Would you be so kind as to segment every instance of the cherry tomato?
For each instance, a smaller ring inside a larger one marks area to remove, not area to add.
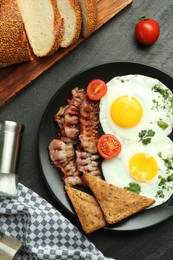
[[[107,90],[107,86],[105,82],[99,79],[94,79],[96,80],[93,80],[88,84],[87,89],[87,93],[88,97],[92,100],[99,100],[106,94]]]
[[[117,156],[120,152],[122,147],[120,142],[114,135],[110,134],[103,134],[99,139],[97,145],[98,150],[101,156],[106,159],[111,159]]]
[[[142,19],[144,20],[140,20],[136,25],[135,30],[135,35],[137,40],[141,43],[145,45],[152,45],[158,38],[160,34],[160,27],[157,21],[156,21],[152,19]]]

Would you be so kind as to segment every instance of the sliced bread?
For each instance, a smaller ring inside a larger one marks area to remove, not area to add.
[[[85,39],[86,38],[93,33],[96,27],[97,21],[98,12],[97,9],[97,5],[96,0],[79,0],[80,2],[81,9],[82,13],[82,35]]]
[[[27,38],[23,24],[21,15],[17,5],[16,0],[1,0],[0,5],[0,67],[3,67],[18,63],[29,60],[32,60],[32,52],[31,52]]]
[[[104,218],[102,211],[99,205],[93,196],[82,191],[76,189],[69,186],[65,186],[65,189],[68,195],[77,215],[84,231],[88,234],[97,230],[107,225],[107,223]]]
[[[154,200],[140,195],[135,193],[116,186],[109,183],[90,174],[83,174],[82,178],[87,185],[91,190],[93,193],[103,212],[104,216],[106,220],[109,224],[113,224],[118,222],[150,206],[155,202]]]
[[[53,54],[59,47],[63,36],[63,21],[58,10],[56,0],[17,0],[18,5],[21,12],[25,28],[29,41],[33,51],[36,56],[41,57]]]
[[[77,41],[80,35],[81,31],[82,22],[81,11],[80,5],[78,0],[57,0],[58,10],[59,8],[60,13],[64,20],[64,33],[63,38],[61,43],[61,47],[65,48],[68,47],[73,44]]]

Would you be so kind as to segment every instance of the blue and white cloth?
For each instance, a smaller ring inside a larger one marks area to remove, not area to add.
[[[110,260],[110,258],[104,257],[102,253],[91,242],[67,219],[51,205],[37,194],[20,183],[18,186],[18,197],[0,197],[0,230],[7,235],[15,238],[24,244],[24,246],[18,255],[17,260],[31,260],[47,259],[51,260],[55,259],[70,260]]]

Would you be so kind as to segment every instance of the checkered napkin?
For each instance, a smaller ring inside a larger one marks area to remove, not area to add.
[[[18,196],[13,198],[9,197],[0,197],[0,230],[4,233],[17,239],[25,245],[20,252],[17,260],[42,259],[50,259],[87,260],[108,260],[111,258],[104,257],[102,253],[71,223],[61,213],[56,210],[46,201],[31,190],[19,183],[18,188]]]

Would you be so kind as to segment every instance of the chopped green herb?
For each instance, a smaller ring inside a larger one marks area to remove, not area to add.
[[[159,102],[157,100],[153,99],[152,101],[155,105],[156,109],[159,110]],[[154,108],[153,106],[152,109]]]
[[[171,106],[169,107],[173,108],[173,97],[170,97],[169,99]]]
[[[168,127],[168,124],[166,123],[161,120],[159,120],[158,122],[157,120],[157,125],[164,130]]]
[[[141,192],[141,188],[139,184],[131,182],[131,184],[130,182],[128,187],[124,187],[124,189],[125,189],[132,192],[139,194]]]
[[[173,174],[172,174],[168,176],[167,179],[168,182],[173,181]]]
[[[158,191],[157,192],[156,197],[164,198],[165,197],[163,192],[164,191],[160,190]]]
[[[160,86],[156,85],[152,87],[152,89],[155,93],[156,92],[160,93],[163,97],[164,99],[168,99],[169,95],[169,90],[167,89],[162,89]]]
[[[162,153],[160,152],[159,151],[158,155],[161,159],[162,157]]]
[[[173,158],[168,157],[166,158],[162,158],[162,160],[163,160],[165,165],[167,168],[167,170],[173,170]]]
[[[170,103],[170,108],[173,108],[173,96],[169,90],[168,89],[164,89],[157,85],[156,85],[152,87],[152,90],[155,92],[161,93],[160,94],[164,99],[165,100],[169,101]],[[157,101],[154,101],[152,102],[156,104],[156,108],[158,108],[158,104]]]
[[[166,178],[161,177],[163,176],[159,176],[157,177],[161,180],[160,181],[158,185],[162,187],[162,189],[166,189],[166,185],[167,181]]]
[[[166,172],[167,176],[165,177],[161,177],[163,176],[159,175],[158,178],[160,181],[158,185],[159,186],[161,190],[158,191],[156,195],[156,197],[164,198],[164,190],[170,191],[168,190],[173,190],[173,158],[171,157],[163,158],[161,151],[160,153],[159,151],[158,155],[162,160],[167,169]]]
[[[151,138],[155,135],[155,133],[151,128],[150,130],[146,131],[148,130],[142,130],[141,133],[140,131],[138,135],[140,139],[138,140],[141,141],[144,145],[145,143],[145,145],[150,143],[151,142]]]

